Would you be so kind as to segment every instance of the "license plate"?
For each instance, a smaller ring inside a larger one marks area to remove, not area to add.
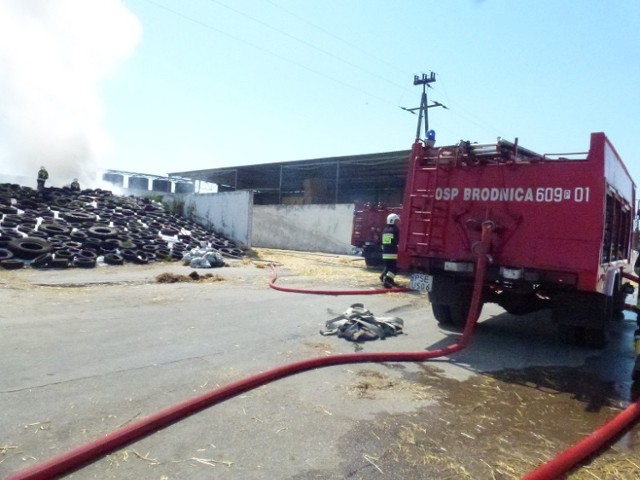
[[[423,291],[431,291],[432,287],[433,280],[433,276],[425,274],[412,274],[410,278],[410,288],[414,290]]]

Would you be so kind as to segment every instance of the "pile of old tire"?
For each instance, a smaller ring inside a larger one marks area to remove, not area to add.
[[[145,198],[117,196],[106,190],[90,189],[77,193],[65,188],[46,188],[41,191],[13,184],[0,184],[0,267],[11,269],[23,268],[26,264],[36,268],[66,268],[72,266],[82,268],[93,268],[99,263],[109,265],[122,265],[126,263],[143,264],[156,261],[180,261],[191,248],[206,246],[216,250],[223,256],[237,258],[244,256],[244,251],[231,241],[213,232],[208,231],[188,219],[166,212],[162,204]]]

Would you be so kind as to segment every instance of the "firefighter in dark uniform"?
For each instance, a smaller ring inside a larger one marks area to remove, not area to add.
[[[49,176],[47,171],[45,167],[43,165],[38,172],[37,181],[37,190],[41,190],[44,189],[45,183]]]
[[[77,178],[74,178],[73,182],[71,182],[70,186],[70,190],[75,192],[79,192],[80,190],[80,185]]]
[[[382,256],[384,268],[380,278],[385,288],[391,288],[396,285],[395,278],[397,271],[397,258],[399,235],[399,229],[396,224],[401,220],[397,214],[393,213],[387,216],[387,221],[382,233]]]

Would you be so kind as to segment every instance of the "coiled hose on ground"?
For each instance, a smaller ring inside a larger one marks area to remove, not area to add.
[[[99,439],[81,446],[71,451],[12,475],[6,480],[46,480],[69,473],[99,458],[200,411],[245,392],[282,378],[318,368],[346,364],[378,362],[419,362],[456,353],[468,345],[480,311],[482,290],[486,269],[488,248],[492,226],[489,221],[483,224],[481,246],[476,251],[476,275],[468,318],[459,342],[441,349],[413,352],[364,353],[340,354],[309,359],[281,366],[240,380],[186,401],[119,429]],[[556,479],[604,445],[635,421],[640,413],[640,401],[636,401],[614,419],[579,443],[525,476],[524,480],[549,480]],[[277,275],[275,271],[270,283],[271,287],[280,291],[334,295],[344,295],[345,292],[290,289],[276,286]],[[383,290],[363,290],[358,294],[367,294],[397,291],[403,289],[387,289]]]

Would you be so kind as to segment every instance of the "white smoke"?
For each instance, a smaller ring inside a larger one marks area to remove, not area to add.
[[[73,178],[79,178],[83,187],[95,183],[97,166],[108,151],[110,141],[102,123],[101,83],[115,70],[116,66],[133,53],[141,35],[141,27],[137,18],[118,0],[0,0],[0,174],[29,178],[28,184],[35,184],[36,173],[42,164],[50,171],[47,185],[58,186],[68,185]]]

